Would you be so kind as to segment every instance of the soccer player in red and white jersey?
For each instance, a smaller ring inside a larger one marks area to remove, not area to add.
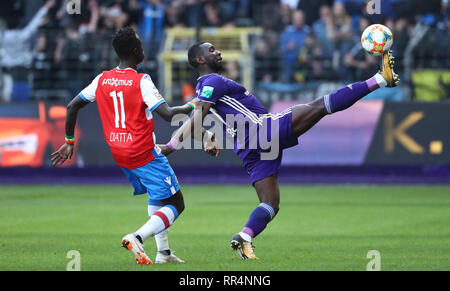
[[[91,84],[69,103],[66,120],[66,143],[52,154],[53,165],[59,165],[72,157],[74,149],[74,131],[78,111],[89,103],[96,101],[103,126],[104,136],[107,143],[117,164],[123,171],[134,188],[134,195],[138,195],[148,193],[148,210],[149,220],[135,232],[127,235],[122,240],[122,246],[134,253],[139,264],[152,264],[152,260],[145,254],[143,243],[148,237],[155,236],[158,252],[156,258],[156,263],[174,262],[184,262],[173,254],[169,247],[167,234],[170,226],[184,210],[184,200],[175,174],[155,141],[153,113],[155,112],[168,122],[176,114],[189,114],[195,107],[195,103],[189,102],[183,106],[169,107],[153,83],[149,75],[136,73],[136,66],[144,60],[144,53],[141,40],[132,28],[123,28],[117,32],[112,41],[113,47],[120,59],[119,66],[109,71],[105,71],[96,77]],[[211,140],[205,144],[205,149],[211,146]]]

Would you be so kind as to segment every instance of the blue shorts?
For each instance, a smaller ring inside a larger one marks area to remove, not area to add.
[[[140,168],[134,169],[121,168],[130,182],[134,189],[134,195],[139,195],[148,193],[149,205],[159,205],[158,202],[165,199],[169,198],[178,192],[180,189],[177,178],[166,157],[162,154],[158,154],[156,150],[151,151],[155,158],[150,162]]]
[[[252,184],[267,177],[278,173],[281,166],[282,156],[282,150],[298,145],[298,139],[292,134],[292,112],[290,108],[278,114],[270,114],[267,118],[271,120],[277,119],[278,123],[278,144],[279,150],[278,155],[275,159],[267,160],[261,159],[261,153],[266,151],[260,149],[250,150],[248,154],[243,158],[242,158],[244,166],[250,176]],[[275,136],[272,132],[271,136]]]

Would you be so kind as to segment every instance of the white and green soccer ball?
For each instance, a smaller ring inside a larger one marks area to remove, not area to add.
[[[366,28],[363,33],[361,39],[362,46],[366,52],[370,53],[369,54],[378,56],[382,55],[390,49],[393,43],[393,35],[390,29],[383,25],[379,24],[375,24]]]

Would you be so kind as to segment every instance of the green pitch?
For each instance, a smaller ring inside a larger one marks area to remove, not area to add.
[[[254,240],[255,254],[262,259],[258,261],[241,261],[229,246],[229,239],[243,227],[250,213],[258,203],[253,189],[249,186],[182,186],[185,198],[186,209],[171,229],[169,237],[171,248],[187,263],[165,265],[137,266],[131,254],[120,247],[120,240],[126,234],[134,231],[147,220],[146,196],[133,197],[129,186],[0,186],[0,270],[65,270],[68,263],[67,253],[71,250],[77,250],[81,255],[81,270],[359,270],[365,270],[370,260],[366,257],[369,250],[378,250],[381,256],[381,270],[450,270],[450,187],[398,186],[282,186],[280,212],[263,233]],[[154,239],[150,238],[146,243],[147,252],[153,259],[156,253]]]

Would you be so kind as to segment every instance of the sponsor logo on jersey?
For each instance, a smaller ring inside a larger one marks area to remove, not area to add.
[[[132,86],[133,84],[133,80],[123,80],[116,78],[110,78],[108,79],[103,79],[102,85],[119,86]]]
[[[171,181],[171,177],[169,176],[164,179],[164,180],[167,184],[171,185],[172,184]]]

